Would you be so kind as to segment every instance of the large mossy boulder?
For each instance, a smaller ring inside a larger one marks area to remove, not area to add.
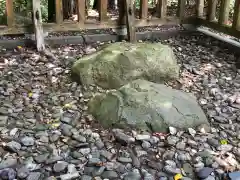
[[[105,94],[99,94],[92,98],[89,103],[89,109],[93,116],[106,128],[112,127],[125,128],[132,127],[141,130],[150,130],[156,132],[166,132],[169,126],[177,127],[181,129],[192,128],[202,124],[208,124],[208,121],[201,107],[199,106],[195,97],[182,91],[173,89],[162,84],[158,84],[143,80],[135,80],[126,85],[123,86],[117,90],[112,90]]]
[[[119,42],[111,44],[96,52],[92,54],[85,56],[77,61],[75,63],[72,68],[72,73],[77,76],[82,84],[86,85],[95,84],[104,88],[109,89],[113,89],[118,88],[124,85],[133,80],[139,79],[143,79],[159,83],[167,80],[179,78],[179,67],[175,56],[173,51],[171,47],[164,45],[160,43],[139,43],[133,44],[126,42]]]

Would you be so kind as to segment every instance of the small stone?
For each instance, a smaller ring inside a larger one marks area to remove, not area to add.
[[[25,146],[33,146],[34,145],[34,141],[35,141],[33,137],[24,137],[21,139],[21,143]]]
[[[168,145],[175,145],[179,140],[179,138],[175,136],[169,136],[168,135],[167,140]]]
[[[117,140],[125,144],[131,143],[135,142],[135,139],[132,137],[123,133],[120,129],[114,129],[112,130]]]
[[[141,141],[145,140],[149,140],[150,139],[150,135],[144,134],[146,135],[142,134],[138,134],[138,136],[137,134],[135,138],[137,138],[135,139]]]
[[[224,144],[220,145],[218,148],[217,146],[217,150],[227,152],[231,151],[233,148],[234,147],[230,144]]]
[[[1,170],[0,171],[0,176],[2,180],[14,180],[16,177],[16,173],[14,169],[10,168],[6,168]]]
[[[53,157],[49,157],[46,161],[45,163],[48,164],[52,164],[58,161],[61,161],[63,158],[60,156],[51,156]]]
[[[18,152],[21,148],[21,144],[15,141],[12,141],[6,144],[6,148],[13,152]]]
[[[207,139],[208,144],[216,148],[220,145],[219,141],[218,140],[213,138],[208,138],[210,139]]]
[[[174,168],[168,165],[164,167],[164,171],[169,174],[175,175],[176,174],[181,174],[181,170],[177,168]]]
[[[184,142],[179,142],[176,144],[176,148],[180,150],[185,150],[186,146],[186,143]]]
[[[100,139],[96,141],[95,144],[99,149],[102,149],[104,146],[104,142],[103,144],[102,139],[101,141]]]
[[[77,172],[76,166],[73,164],[68,164],[68,168],[67,166],[68,170],[68,173],[72,174],[73,173]]]
[[[113,155],[111,152],[105,150],[101,150],[100,153],[100,155],[104,157],[108,160],[110,161],[112,159]]]
[[[103,171],[102,177],[107,179],[111,179],[118,178],[118,174],[114,171],[105,171],[104,173]]]
[[[175,135],[177,133],[177,129],[174,127],[169,127],[169,131],[171,135]]]
[[[49,142],[49,138],[46,136],[41,136],[39,140],[40,142],[44,143],[48,143]]]
[[[31,172],[27,178],[27,180],[40,180],[41,176],[41,173],[39,172]]]
[[[63,161],[59,162],[58,162],[54,164],[53,169],[55,172],[60,172],[64,171],[67,167],[68,163]]]
[[[204,133],[209,133],[211,131],[211,127],[209,125],[205,124],[201,124],[201,125],[197,127],[197,130],[200,132],[206,134]]]
[[[81,178],[81,180],[92,180],[92,177],[87,175],[83,175]]]
[[[85,143],[87,141],[85,137],[81,135],[75,134],[73,135],[73,139],[77,140],[77,141]]]
[[[240,179],[240,171],[235,171],[237,172],[231,172],[227,175],[229,176],[230,180],[236,180]]]
[[[131,163],[132,161],[132,159],[131,158],[123,157],[119,157],[118,160],[119,162],[126,163]]]
[[[80,150],[79,148],[79,152],[83,155],[86,155],[90,153],[91,151],[91,149],[89,148],[81,148]]]
[[[134,169],[132,172],[128,172],[124,177],[124,180],[141,180],[141,176],[139,170],[138,169]]]
[[[186,174],[186,176],[193,178],[194,176],[194,171],[192,166],[190,165],[192,164],[186,163],[183,164],[183,169]]]
[[[17,170],[17,176],[18,178],[23,179],[27,177],[30,173],[29,169],[28,169],[24,166],[20,168]]]
[[[63,180],[72,180],[78,178],[80,176],[78,172],[74,172],[76,173],[68,174],[60,175],[60,179]]]
[[[197,176],[202,179],[204,179],[208,177],[214,170],[213,168],[205,167],[203,168],[199,171],[198,170]]]
[[[142,145],[143,149],[147,149],[151,147],[151,146],[150,142],[146,141],[143,141]]]
[[[8,122],[8,116],[0,115],[0,127],[5,126],[6,126],[6,125]]]
[[[55,133],[53,134],[49,137],[50,142],[55,142],[59,140],[60,136],[61,135]]]
[[[39,155],[35,157],[34,156],[34,160],[38,163],[43,163],[48,159],[49,155],[48,153],[40,155]]]
[[[196,135],[196,131],[194,129],[190,128],[188,128],[188,131],[190,135],[194,137]]]
[[[1,161],[0,166],[0,171],[1,169],[10,168],[16,165],[17,163],[17,159],[10,157],[5,160]]]

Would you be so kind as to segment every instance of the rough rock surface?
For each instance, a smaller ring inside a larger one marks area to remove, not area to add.
[[[73,65],[72,70],[73,74],[75,74],[80,77],[81,82],[86,85],[92,84],[96,84],[104,88],[111,89],[118,88],[126,84],[130,81],[137,79],[145,79],[154,82],[162,82],[171,79],[175,79],[179,77],[179,67],[175,56],[171,47],[160,43],[142,43],[132,44],[124,42],[120,42],[109,45],[96,53],[94,53],[86,56],[80,59]]]
[[[159,132],[167,132],[169,126],[174,126],[183,129],[185,129],[198,126],[202,124],[208,124],[208,121],[201,107],[199,106],[195,97],[182,91],[173,89],[162,84],[158,84],[143,80],[135,80],[120,88],[116,91],[111,91],[106,94],[101,94],[94,97],[89,104],[89,110],[105,127],[109,127],[113,126],[125,128],[129,126],[139,129],[144,130],[148,129]]]

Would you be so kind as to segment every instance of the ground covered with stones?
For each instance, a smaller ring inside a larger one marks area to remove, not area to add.
[[[195,129],[183,131],[170,126],[168,134],[145,132],[138,132],[134,130],[103,129],[87,111],[87,103],[94,93],[105,91],[96,86],[84,87],[71,80],[70,68],[77,58],[96,51],[104,43],[98,43],[90,45],[71,45],[51,48],[56,58],[47,57],[37,53],[32,49],[21,47],[11,50],[1,49],[0,62],[0,162],[0,178],[9,180],[18,179],[36,180],[45,179],[60,179],[64,180],[75,179],[87,180],[116,179],[134,180],[177,179],[180,175],[186,180],[205,179],[218,180],[222,179],[226,172],[233,172],[239,170],[240,154],[240,71],[235,67],[236,56],[226,49],[220,47],[220,42],[203,35],[189,35],[176,37],[162,42],[173,47],[181,67],[181,79],[176,82],[168,82],[167,84],[175,88],[194,93],[197,97],[202,107],[208,116],[211,127],[203,125]]]

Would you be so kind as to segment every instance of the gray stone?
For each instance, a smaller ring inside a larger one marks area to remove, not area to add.
[[[24,137],[21,139],[21,143],[25,146],[33,146],[34,145],[34,141],[35,141],[33,137]]]
[[[6,145],[7,149],[8,149],[13,152],[18,152],[21,148],[21,144],[15,141],[10,141],[12,142],[8,142]]]
[[[60,156],[51,156],[53,157],[49,157],[46,161],[45,163],[48,164],[52,164],[58,161],[61,161],[63,158]]]
[[[150,140],[150,135],[144,134],[139,134],[135,137],[137,141],[138,140],[142,140],[140,141],[145,140]]]
[[[151,147],[151,146],[150,142],[146,141],[143,141],[142,144],[142,148],[146,150]]]
[[[6,126],[6,125],[8,122],[8,116],[0,115],[0,126]]]
[[[48,159],[49,155],[47,152],[46,154],[42,154],[35,157],[34,156],[34,160],[38,163],[43,163]]]
[[[60,172],[64,171],[67,167],[68,163],[63,161],[59,162],[58,162],[54,164],[53,169],[55,172]]]
[[[10,168],[6,168],[1,170],[0,169],[0,174],[1,180],[14,180],[16,177],[16,173],[14,169]]]
[[[132,44],[124,42],[119,42],[117,43],[111,44],[103,49],[95,53],[88,56],[85,56],[77,61],[75,63],[72,68],[72,72],[78,76],[79,76],[81,82],[86,85],[96,84],[104,88],[118,88],[126,84],[130,81],[141,78],[150,80],[154,82],[162,82],[171,79],[175,79],[179,77],[179,67],[175,56],[171,47],[157,43],[146,43]]]
[[[199,171],[198,170],[197,176],[202,179],[204,179],[208,177],[214,170],[213,168],[205,167],[203,168]]]
[[[104,173],[103,171],[102,177],[107,179],[111,179],[118,178],[118,174],[114,171],[105,171]]]
[[[0,165],[0,169],[3,169],[12,167],[16,165],[17,163],[17,159],[9,157],[10,158],[8,158],[5,160],[1,161]]]
[[[122,163],[131,163],[132,161],[132,159],[131,158],[123,157],[118,157],[118,161]]]
[[[191,127],[193,128],[202,124],[208,124],[208,121],[203,111],[196,101],[196,98],[181,91],[173,89],[161,84],[157,84],[143,80],[135,80],[115,91],[111,91],[106,94],[97,95],[89,102],[89,110],[104,127],[109,128],[113,126],[121,128],[127,128],[131,127],[143,130],[151,130],[157,132],[168,132],[168,126],[173,126],[179,128],[186,129]]]
[[[92,177],[87,175],[83,175],[81,178],[81,180],[92,180]]]
[[[73,135],[73,139],[74,139],[80,142],[86,142],[87,141],[85,137],[81,135],[75,134]]]
[[[133,172],[135,171],[131,172],[130,172],[126,174],[128,175],[124,176],[124,180],[141,180],[141,176],[139,172],[140,171]]]
[[[17,170],[17,177],[21,179],[23,179],[27,177],[30,173],[29,169],[24,166],[18,169]]]
[[[110,152],[106,150],[101,150],[100,153],[100,155],[104,157],[108,160],[111,160],[113,156],[114,155]]]
[[[27,178],[27,180],[39,180],[41,177],[41,173],[39,172],[31,172]]]
[[[114,129],[112,130],[117,140],[118,140],[123,143],[127,143],[126,144],[135,142],[135,139],[132,137],[126,134],[119,129]]]

